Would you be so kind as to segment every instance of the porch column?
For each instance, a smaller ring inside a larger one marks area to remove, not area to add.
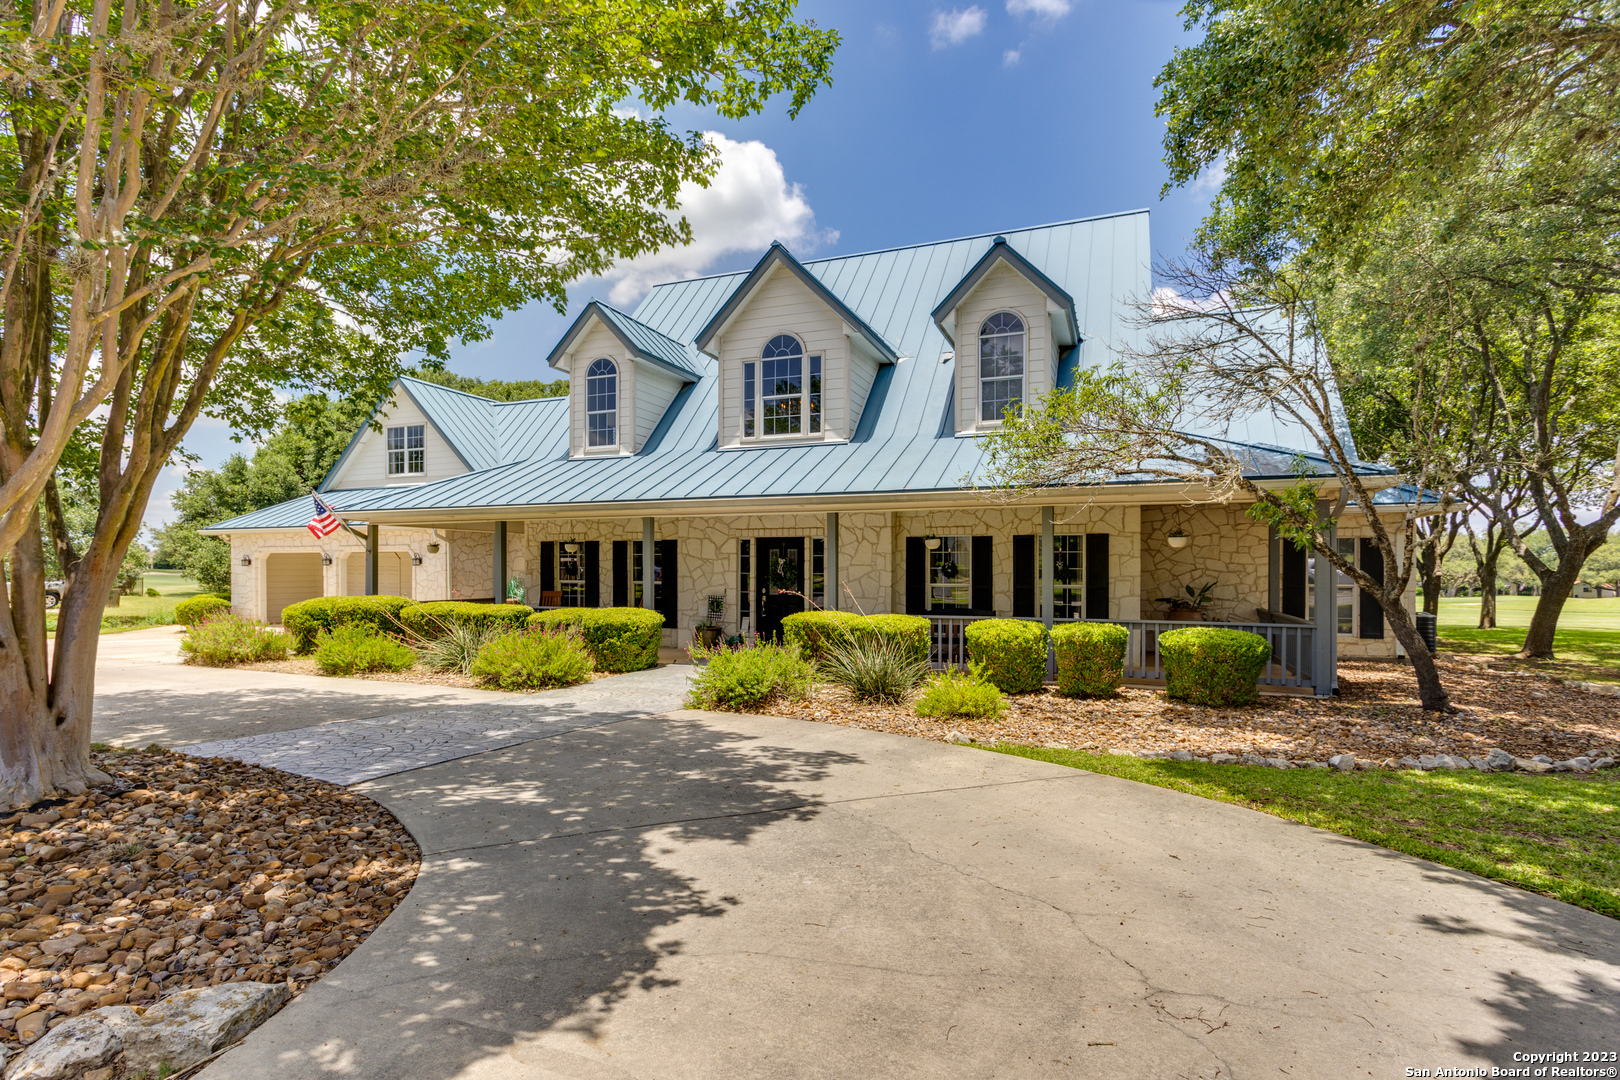
[[[1337,571],[1330,561],[1318,553],[1312,555],[1315,567],[1314,584],[1316,642],[1313,667],[1315,696],[1330,697],[1337,684],[1336,672],[1337,646],[1336,633]],[[1319,501],[1316,508],[1319,522],[1330,518],[1333,507],[1326,501]],[[1328,528],[1326,542],[1330,547],[1336,543],[1336,528]]]
[[[506,597],[507,521],[496,521],[492,542],[493,548],[492,567],[493,575],[493,603],[503,603]]]
[[[370,522],[367,527],[365,557],[365,595],[373,596],[378,594],[378,565],[379,525],[375,522]]]
[[[642,564],[641,571],[642,593],[642,608],[653,609],[655,605],[655,593],[654,560],[655,556],[654,517],[642,517]]]
[[[827,610],[838,610],[840,606],[839,556],[839,516],[837,512],[829,512],[826,516],[824,551],[824,605]]]
[[[1041,508],[1041,529],[1039,559],[1041,569],[1040,596],[1041,619],[1048,630],[1053,626],[1055,613],[1055,507],[1045,506]]]

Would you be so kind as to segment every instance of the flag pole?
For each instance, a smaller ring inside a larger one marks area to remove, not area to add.
[[[342,516],[338,508],[331,500],[320,500],[338,519],[340,526],[363,544],[367,544],[369,540],[368,536],[353,528]],[[312,498],[319,499],[319,491],[311,489]],[[368,529],[375,528],[374,524],[368,523]]]

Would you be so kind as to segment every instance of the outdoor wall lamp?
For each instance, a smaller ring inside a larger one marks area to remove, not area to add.
[[[322,567],[331,566],[333,562],[333,556],[329,553],[323,552],[321,558]]]
[[[420,554],[412,553],[412,566],[420,566],[423,562],[423,558]]]
[[[252,559],[250,555],[243,555],[240,560],[240,564],[245,567],[252,565]]]

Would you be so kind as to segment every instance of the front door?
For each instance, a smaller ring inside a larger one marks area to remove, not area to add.
[[[758,635],[761,640],[781,640],[781,621],[787,616],[804,610],[804,539],[800,537],[759,538],[756,542],[758,565],[757,609],[759,613]]]

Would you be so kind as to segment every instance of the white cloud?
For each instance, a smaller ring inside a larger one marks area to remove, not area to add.
[[[1004,66],[1012,67],[1018,65],[1021,59],[1021,49],[1009,49],[1004,52],[1003,60]]]
[[[930,38],[933,48],[939,49],[958,44],[981,33],[985,27],[988,13],[981,7],[975,5],[967,8],[935,13],[930,28]]]
[[[1201,172],[1188,186],[1188,190],[1192,195],[1202,198],[1213,198],[1220,190],[1228,176],[1225,154],[1223,154]]]
[[[735,141],[713,131],[705,136],[720,152],[721,164],[707,189],[691,183],[683,186],[675,216],[684,216],[691,226],[693,239],[687,246],[663,249],[619,264],[605,279],[612,284],[608,298],[613,305],[629,307],[658,282],[699,277],[727,256],[744,251],[759,252],[778,239],[800,256],[837,239],[836,231],[817,230],[814,212],[799,185],[787,183],[783,168],[773,149],[758,141]]]
[[[1070,0],[1006,0],[1006,10],[1015,17],[1027,15],[1054,20],[1062,17],[1070,11]]]

